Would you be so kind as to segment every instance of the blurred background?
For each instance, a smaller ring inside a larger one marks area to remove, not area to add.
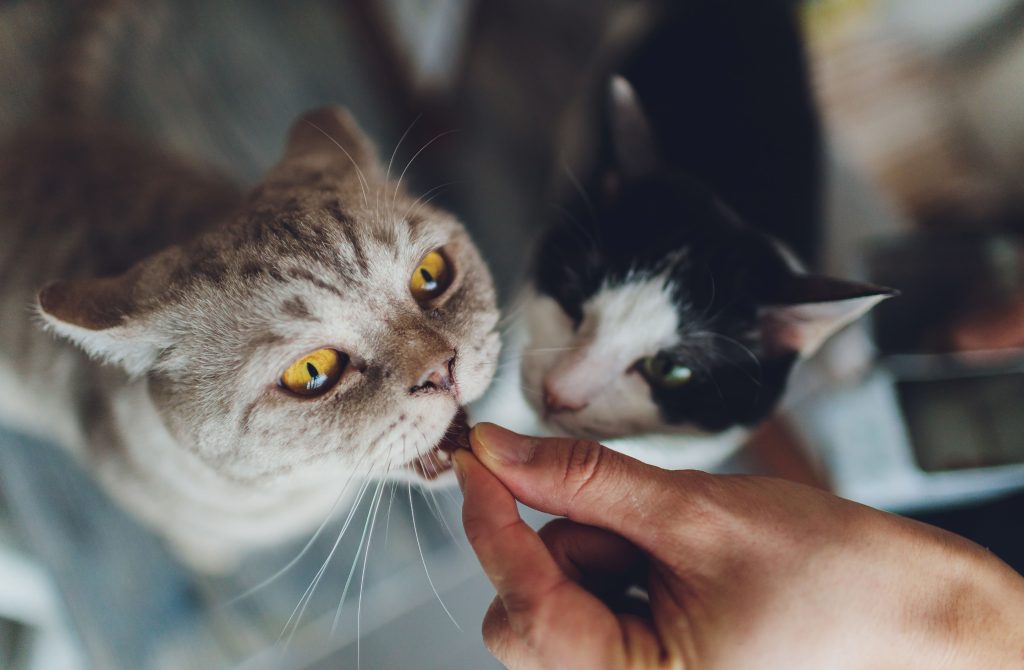
[[[872,321],[842,339],[871,365],[844,372],[842,354],[829,363],[838,381],[829,392],[801,399],[722,469],[790,476],[883,508],[914,515],[969,536],[1023,568],[1024,410],[1024,1],[1011,0],[809,0],[792,3],[804,26],[811,73],[826,135],[825,259],[828,271],[898,287],[904,296],[881,306]],[[349,106],[382,151],[407,169],[410,188],[457,212],[480,244],[508,306],[522,282],[530,250],[546,214],[560,125],[582,82],[602,58],[609,34],[643,19],[652,3],[641,0],[494,1],[454,0],[307,0],[259,4],[240,0],[143,0],[122,50],[111,112],[180,152],[215,165],[249,184],[277,159],[290,121],[309,108],[333,101]],[[110,503],[59,449],[0,428],[0,668],[43,670],[91,668],[499,668],[482,647],[478,627],[492,592],[461,537],[458,493],[380,488],[380,518],[369,515],[369,499],[355,510],[340,510],[308,545],[299,544],[251,558],[235,576],[214,579],[192,576],[173,561],[158,541]],[[66,25],[66,2],[17,0],[0,5],[0,128],[7,133],[32,114],[40,64]],[[346,518],[355,520],[334,548]]]

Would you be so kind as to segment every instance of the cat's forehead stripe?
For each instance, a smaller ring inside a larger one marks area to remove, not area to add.
[[[300,296],[296,295],[289,298],[283,302],[280,308],[281,313],[288,317],[294,319],[310,321],[319,321],[319,319],[313,314],[305,300]]]
[[[347,244],[346,247],[350,253],[363,276],[367,276],[370,271],[369,263],[363,245],[355,231],[353,226],[349,223],[345,221],[339,228]]]
[[[336,287],[323,280],[323,279],[308,270],[301,268],[291,268],[288,272],[289,276],[295,279],[306,281],[316,287],[329,292],[340,298],[344,299],[346,296]]]

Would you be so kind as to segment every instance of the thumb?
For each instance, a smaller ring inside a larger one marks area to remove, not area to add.
[[[566,517],[580,523],[601,527],[623,536],[651,554],[658,555],[658,547],[652,546],[658,530],[671,519],[674,526],[678,524],[677,512],[685,505],[685,495],[675,473],[651,466],[611,450],[595,442],[565,438],[537,438],[520,435],[493,424],[481,423],[474,427],[470,436],[471,447],[477,457],[522,503],[541,511]]]

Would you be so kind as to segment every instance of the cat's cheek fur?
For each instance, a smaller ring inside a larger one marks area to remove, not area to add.
[[[489,331],[478,342],[471,344],[460,352],[456,368],[456,375],[460,388],[460,403],[465,404],[471,403],[481,398],[489,386],[497,370],[498,360],[501,349],[501,342],[500,335],[493,331]]]

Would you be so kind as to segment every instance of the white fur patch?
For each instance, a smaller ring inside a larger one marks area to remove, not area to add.
[[[621,284],[606,285],[583,305],[583,319],[578,330],[552,298],[536,295],[528,297],[529,342],[523,350],[522,373],[527,399],[539,413],[544,414],[543,398],[546,390],[569,405],[583,407],[578,411],[554,414],[548,417],[548,422],[567,432],[601,437],[672,430],[662,419],[647,384],[634,368],[636,361],[679,343],[677,312],[672,297],[672,288],[664,276],[634,278]]]
[[[618,361],[631,363],[640,357],[678,343],[678,316],[672,296],[672,287],[663,275],[639,281],[632,281],[612,287],[605,286],[583,306],[584,319],[580,330],[594,332],[591,348],[600,354],[607,355],[617,352]]]

